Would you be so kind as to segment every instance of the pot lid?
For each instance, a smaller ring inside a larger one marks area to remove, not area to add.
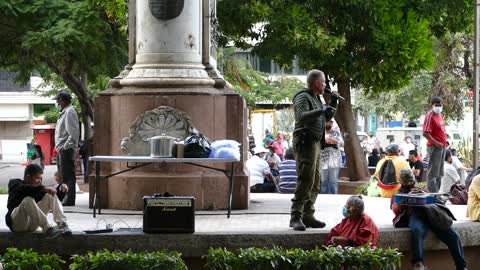
[[[167,136],[164,134],[156,136],[150,138],[150,140],[159,140],[164,139],[177,140],[177,138],[171,136]]]

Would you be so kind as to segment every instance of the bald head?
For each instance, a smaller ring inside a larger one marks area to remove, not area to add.
[[[325,76],[323,72],[319,70],[315,69],[311,70],[310,70],[307,76],[307,86],[310,90],[314,91],[315,94],[323,94],[326,85],[325,82]]]

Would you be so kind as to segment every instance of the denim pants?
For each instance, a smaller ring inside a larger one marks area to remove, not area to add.
[[[324,194],[337,194],[338,188],[338,177],[340,168],[335,168],[322,169],[321,172],[321,193]]]
[[[417,262],[423,262],[423,242],[426,236],[429,228],[431,229],[438,238],[445,244],[446,244],[454,260],[457,270],[462,269],[463,270],[466,266],[466,262],[464,258],[463,248],[460,239],[459,235],[451,226],[446,230],[435,230],[428,225],[421,217],[414,213],[410,216],[409,223],[409,227],[411,231],[412,259],[412,264],[415,264]]]

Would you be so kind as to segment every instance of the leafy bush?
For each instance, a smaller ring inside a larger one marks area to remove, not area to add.
[[[459,157],[462,161],[465,167],[473,167],[473,142],[471,138],[467,138],[466,140],[465,138],[460,141],[458,146],[457,153]]]
[[[365,183],[359,186],[355,189],[355,193],[357,194],[361,194],[367,196],[367,190],[369,186],[370,182],[366,182],[368,183]]]
[[[89,252],[88,254],[80,256],[76,255],[72,257],[73,261],[70,265],[69,269],[74,270],[124,270],[132,270],[130,269],[141,270],[145,269],[152,270],[186,270],[187,268],[181,257],[180,253],[173,251],[168,251],[145,253],[140,253],[113,251],[103,250],[95,253]]]
[[[62,266],[66,263],[58,255],[52,254],[40,254],[29,249],[23,250],[19,250],[15,248],[7,248],[6,253],[0,257],[0,261],[1,261],[5,270],[35,270],[39,269],[46,270],[63,270]]]
[[[284,270],[293,269],[307,270],[368,269],[382,269],[391,270],[400,268],[401,257],[401,253],[394,249],[390,249],[370,248],[366,246],[356,248],[326,247],[325,249],[303,250],[298,248],[285,250],[280,247],[275,247],[271,249],[253,248],[239,249],[237,253],[229,251],[224,248],[210,248],[208,255],[206,256],[207,262],[205,267],[210,270],[241,270],[245,269],[258,270],[280,269]]]

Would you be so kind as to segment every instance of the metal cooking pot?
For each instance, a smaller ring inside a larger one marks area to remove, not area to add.
[[[174,141],[176,138],[168,136],[165,136],[163,133],[161,136],[157,136],[153,137],[150,138],[151,148],[151,152],[150,156],[153,157],[173,157],[172,151],[173,149]]]

